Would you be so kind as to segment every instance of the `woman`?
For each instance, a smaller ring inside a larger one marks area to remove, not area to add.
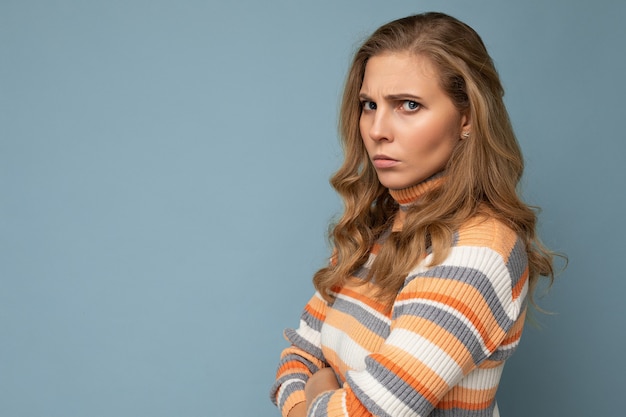
[[[503,90],[498,75],[481,39],[469,26],[445,14],[428,13],[396,20],[379,28],[356,52],[346,83],[341,110],[340,128],[346,160],[330,181],[344,200],[344,213],[332,231],[334,251],[330,264],[317,272],[313,280],[317,291],[304,310],[298,330],[286,329],[285,336],[292,345],[283,351],[271,397],[284,416],[497,416],[495,396],[503,367],[519,343],[528,301],[532,301],[532,290],[539,276],[553,277],[552,254],[542,246],[535,234],[536,214],[520,200],[516,188],[524,170],[522,156],[502,100]]]

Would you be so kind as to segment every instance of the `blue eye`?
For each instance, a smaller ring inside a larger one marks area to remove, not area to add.
[[[377,108],[377,106],[375,102],[371,101],[364,101],[363,100],[362,105],[363,110],[376,110]]]
[[[418,102],[411,100],[405,100],[402,104],[402,109],[406,111],[414,111],[418,109],[419,109],[420,105]]]

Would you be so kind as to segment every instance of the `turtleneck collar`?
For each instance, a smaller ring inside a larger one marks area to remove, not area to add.
[[[392,198],[399,204],[400,208],[394,217],[394,221],[392,227],[392,231],[395,232],[402,230],[403,223],[406,216],[406,212],[410,206],[420,199],[424,195],[438,186],[444,181],[445,177],[444,172],[440,172],[415,185],[402,189],[389,189],[389,192]]]
[[[406,210],[406,208],[421,198],[425,194],[440,185],[443,181],[445,177],[443,172],[439,172],[417,184],[403,189],[389,189],[389,192],[392,198],[400,205],[401,209]]]

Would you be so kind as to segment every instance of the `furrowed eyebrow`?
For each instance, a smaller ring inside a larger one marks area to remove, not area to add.
[[[414,94],[391,94],[393,95],[389,95],[385,96],[385,99],[391,101],[408,100],[417,101],[421,101],[422,99],[421,97],[413,95]]]
[[[420,101],[424,100],[420,97],[412,94],[392,94],[384,96],[384,99],[388,101],[398,101],[405,100]],[[360,93],[359,95],[359,99],[362,100],[366,101],[370,101],[372,100],[368,95],[364,93]]]

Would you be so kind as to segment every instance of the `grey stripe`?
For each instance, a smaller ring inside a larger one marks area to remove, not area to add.
[[[323,361],[323,354],[321,348],[318,347],[312,344],[302,337],[293,329],[286,329],[284,333],[288,341],[292,344],[298,347],[314,356],[319,359]]]
[[[366,279],[369,273],[369,268],[365,267],[366,266],[361,266],[352,276],[363,280]]]
[[[425,277],[454,280],[473,286],[480,292],[492,311],[493,314],[500,327],[506,331],[511,327],[517,317],[511,319],[500,302],[492,283],[486,275],[481,271],[475,268],[446,265],[440,265],[421,273],[413,275],[409,280],[418,279],[421,277]],[[394,319],[398,316],[394,311]]]
[[[313,416],[327,417],[327,413],[328,405],[330,398],[332,394],[331,392],[326,392],[328,393],[321,394],[313,406],[315,409]]]
[[[527,255],[524,243],[518,238],[515,245],[512,249],[506,266],[512,279],[512,283],[513,287],[518,283],[527,267],[528,263]]]
[[[488,408],[480,410],[469,410],[457,408],[449,409],[441,409],[433,408],[433,404],[403,380],[372,358],[367,358],[366,361],[368,371],[379,383],[387,388],[402,403],[421,416],[436,417],[492,417],[494,409],[495,401]],[[347,380],[353,391],[361,403],[374,415],[384,417],[394,417],[385,412],[377,403],[364,393],[348,372]]]
[[[459,242],[460,236],[458,231],[456,231],[455,233],[454,231],[452,238],[452,242],[451,247],[457,247]]]
[[[370,357],[366,358],[366,369],[379,383],[387,388],[401,402],[415,412],[421,414],[426,410],[430,410],[435,406],[430,401],[408,383],[392,371]]]
[[[277,406],[281,409],[283,408],[285,403],[289,396],[295,392],[304,390],[305,386],[305,381],[299,381],[297,382],[293,382],[287,385],[282,395],[281,401]],[[274,399],[277,391],[280,386],[277,381],[276,385],[276,389],[271,390],[273,394]],[[289,377],[285,379],[290,379]],[[281,383],[285,381],[283,380]]]
[[[373,400],[361,389],[351,377],[348,371],[346,379],[355,395],[358,399],[367,409],[371,413],[376,416],[381,417],[395,417],[388,414]],[[384,385],[387,386],[386,382]]]
[[[489,356],[489,360],[498,361],[504,361],[510,357],[516,350],[519,344],[519,343],[514,346],[510,348],[505,349],[499,348],[491,355]]]
[[[320,368],[311,362],[305,359],[301,356],[296,354],[288,354],[283,357],[280,361],[278,366],[279,368],[284,364],[295,361],[300,362],[305,365],[311,374],[317,372]]]
[[[464,344],[471,354],[475,364],[478,364],[484,360],[486,356],[483,350],[483,341],[476,336],[470,327],[469,327],[458,318],[443,309],[430,305],[417,302],[397,307],[393,314],[398,316],[407,315],[423,318],[435,323],[440,327],[446,330],[456,337],[460,342]]]
[[[339,298],[337,298],[333,306],[336,310],[347,314],[358,320],[359,323],[374,333],[383,338],[387,337],[389,333],[389,323],[380,319],[361,306],[350,301]]]
[[[320,332],[323,324],[323,322],[314,316],[309,313],[308,311],[304,310],[301,316],[301,319],[312,329],[318,332]]]

